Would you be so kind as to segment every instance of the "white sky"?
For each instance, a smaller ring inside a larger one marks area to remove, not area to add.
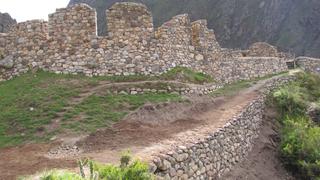
[[[69,1],[70,0],[0,0],[0,10],[1,14],[6,12],[10,14],[12,18],[16,19],[19,22],[36,19],[42,19],[47,20],[48,18],[48,14],[55,12],[56,7],[57,8],[62,8],[66,7]]]

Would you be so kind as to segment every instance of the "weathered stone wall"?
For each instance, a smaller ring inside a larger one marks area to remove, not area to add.
[[[153,28],[153,22],[151,14],[147,9],[145,5],[134,3],[115,3],[111,8],[106,11],[107,17],[107,21],[108,33],[109,37],[117,43],[130,44],[130,43],[134,44],[138,44],[147,45],[150,40],[153,36],[154,29]]]
[[[228,83],[233,82],[239,80],[248,80],[252,78],[261,77],[271,74],[287,71],[289,69],[283,59],[275,57],[240,57],[234,58],[236,57],[226,58],[221,61],[215,61],[213,70],[215,73],[215,78],[220,82],[224,82]]]
[[[109,36],[98,37],[96,27],[96,11],[85,4],[78,4],[67,8],[59,9],[49,16],[49,22],[35,20],[17,24],[9,33],[0,35],[0,50],[3,55],[0,60],[0,80],[6,80],[25,72],[30,69],[41,69],[58,73],[84,74],[88,76],[122,75],[139,74],[160,74],[176,66],[183,66],[212,75],[219,81],[229,80],[246,79],[258,76],[256,72],[262,75],[279,72],[284,70],[281,63],[286,64],[282,58],[272,58],[260,65],[255,64],[260,62],[254,58],[243,60],[236,59],[235,63],[231,63],[232,58],[226,52],[222,51],[212,31],[207,28],[206,21],[201,20],[191,23],[189,17],[185,14],[176,16],[154,31],[151,14],[144,5],[133,3],[116,3],[107,12]]]
[[[247,56],[258,57],[278,57],[278,53],[277,48],[267,43],[263,42],[259,42],[252,44],[249,48],[249,50]]]
[[[320,59],[313,58],[307,57],[299,57],[295,59],[296,62],[299,67],[306,71],[320,74]]]
[[[214,52],[215,53],[219,53],[221,50],[221,48],[216,38],[213,30],[207,28],[207,21],[205,20],[197,20],[199,21],[192,22],[191,27],[192,25],[192,44],[197,50],[202,51],[207,51],[203,53],[210,53]]]
[[[54,13],[49,15],[49,36],[59,45],[63,48],[66,48],[63,46],[80,46],[84,43],[88,43],[91,39],[97,35],[96,15],[96,11],[87,5],[83,4],[79,4],[79,5],[68,8],[63,8],[59,9]]]
[[[246,157],[252,148],[253,147],[255,138],[259,135],[259,129],[262,121],[264,108],[264,103],[266,95],[273,89],[292,80],[295,77],[288,77],[284,76],[271,79],[267,82],[261,95],[244,108],[237,116],[229,120],[229,122],[219,129],[213,132],[203,139],[200,139],[196,142],[191,142],[183,146],[178,146],[169,151],[154,155],[154,159],[150,163],[153,171],[160,179],[162,178],[167,180],[172,179],[217,179],[226,172],[230,171],[232,167]]]

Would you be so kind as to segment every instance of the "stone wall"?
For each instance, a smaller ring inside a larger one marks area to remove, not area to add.
[[[264,87],[260,97],[257,98],[244,108],[241,112],[222,127],[207,135],[205,139],[200,139],[196,142],[191,142],[183,146],[176,147],[169,151],[154,155],[154,160],[150,162],[152,171],[161,179],[212,179],[216,179],[225,173],[231,170],[232,167],[246,157],[252,148],[253,147],[255,138],[259,136],[259,129],[262,122],[264,107],[264,102],[267,94],[273,89],[292,80],[294,77],[283,76],[268,80]]]
[[[295,59],[297,65],[301,68],[306,71],[320,74],[320,59],[313,58],[307,57],[299,57]]]
[[[0,53],[4,56],[0,58],[0,80],[6,80],[32,69],[41,69],[57,73],[84,74],[88,76],[123,75],[139,74],[154,75],[162,73],[176,66],[184,66],[213,76],[219,81],[229,81],[252,78],[260,75],[275,73],[285,70],[284,66],[286,59],[277,57],[269,58],[266,62],[258,61],[256,57],[234,60],[234,56],[229,56],[228,51],[222,51],[213,31],[208,29],[205,20],[191,22],[187,14],[177,15],[154,31],[151,14],[144,5],[135,3],[116,3],[107,11],[108,27],[109,36],[97,36],[96,13],[94,9],[84,4],[78,4],[67,8],[59,9],[54,13],[49,15],[49,22],[37,20],[18,23],[8,34],[0,34]],[[261,62],[261,65],[255,65]]]
[[[91,42],[89,41],[97,35],[97,26],[96,11],[87,5],[83,4],[79,4],[79,5],[68,8],[63,8],[59,9],[54,13],[49,15],[49,22],[48,20],[49,28],[49,35],[56,44],[51,44],[55,46],[60,46],[60,48],[66,48],[74,46],[77,47],[81,46],[86,43]]]
[[[220,82],[224,82],[229,83],[239,80],[248,80],[252,78],[262,77],[270,74],[274,74],[276,72],[280,72],[287,71],[288,67],[285,63],[284,64],[282,59],[275,57],[240,57],[234,58],[236,57],[229,57],[231,58],[226,58],[222,61],[215,61],[214,66],[213,72],[214,70],[216,79]]]
[[[259,42],[252,44],[249,48],[249,50],[247,56],[260,57],[278,57],[278,53],[277,48],[267,43],[263,42]]]
[[[153,36],[154,29],[153,28],[153,22],[151,14],[147,9],[145,5],[134,3],[115,3],[111,8],[106,11],[107,16],[107,20],[108,34],[111,39],[118,43],[122,43],[127,44],[131,43],[136,44],[141,44],[146,45],[150,40]]]

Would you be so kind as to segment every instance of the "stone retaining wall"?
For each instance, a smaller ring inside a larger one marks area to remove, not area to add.
[[[121,2],[123,3],[115,3],[107,12],[108,28],[108,36],[97,36],[96,11],[85,4],[79,4],[66,8],[59,9],[54,13],[49,15],[49,22],[38,20],[29,21],[17,24],[13,29],[6,34],[0,34],[0,51],[1,55],[0,60],[0,80],[6,80],[32,69],[42,69],[47,71],[59,73],[82,74],[89,76],[121,75],[140,74],[153,75],[160,74],[176,66],[182,66],[211,75],[219,81],[245,79],[257,76],[256,72],[263,74],[277,73],[285,70],[285,58],[275,57],[270,58],[261,65],[252,66],[258,57],[252,57],[242,61],[238,60],[234,63],[223,63],[233,61],[233,57],[225,55],[215,37],[213,30],[208,29],[206,21],[202,20],[191,22],[187,14],[177,15],[154,31],[151,12],[142,4]],[[269,52],[265,55],[275,56]]]
[[[299,57],[295,59],[297,65],[301,68],[306,71],[320,74],[320,59],[313,58],[307,57]]]
[[[262,122],[262,116],[264,109],[264,102],[267,94],[273,89],[293,79],[294,77],[283,76],[269,80],[264,87],[260,97],[257,98],[248,105],[236,116],[221,128],[209,134],[206,138],[190,144],[183,146],[176,147],[174,151],[169,152],[156,155],[151,165],[153,172],[161,179],[201,179],[205,180],[210,179],[216,179],[225,173],[231,170],[234,165],[244,159],[253,147],[255,138],[259,135],[259,129]]]

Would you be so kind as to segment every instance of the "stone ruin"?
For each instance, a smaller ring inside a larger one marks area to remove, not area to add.
[[[40,69],[56,73],[77,74],[83,74],[89,76],[129,75],[135,74],[156,75],[167,71],[177,66],[182,66],[211,75],[219,82],[227,83],[238,80],[258,77],[287,70],[286,58],[280,56],[275,48],[265,43],[255,44],[246,51],[237,51],[221,48],[215,36],[214,31],[207,28],[207,22],[203,19],[191,23],[188,14],[177,15],[158,28],[154,29],[152,16],[145,5],[135,3],[123,2],[114,4],[106,13],[108,32],[108,36],[97,36],[97,18],[95,10],[85,4],[78,4],[67,8],[57,9],[55,13],[49,15],[49,21],[33,20],[17,24],[6,34],[0,34],[0,66],[0,81],[7,80],[26,72],[31,69]]]

